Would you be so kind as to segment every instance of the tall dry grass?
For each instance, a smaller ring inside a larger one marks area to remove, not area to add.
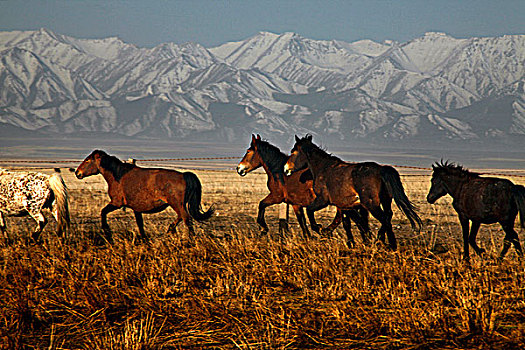
[[[5,349],[71,349],[294,348],[423,349],[520,348],[525,347],[525,308],[524,267],[513,251],[501,264],[496,258],[502,245],[503,233],[497,225],[483,226],[478,239],[488,252],[486,259],[473,257],[467,266],[460,259],[462,240],[458,222],[448,199],[441,199],[434,207],[424,203],[430,176],[402,176],[408,195],[418,204],[425,226],[421,232],[412,232],[405,217],[395,207],[393,223],[401,245],[398,252],[391,252],[379,245],[346,247],[340,227],[333,239],[302,240],[296,220],[292,218],[292,231],[282,242],[272,236],[259,238],[255,219],[258,201],[266,195],[266,175],[258,173],[240,179],[234,172],[198,171],[204,190],[204,207],[216,204],[217,214],[207,223],[195,225],[198,236],[194,246],[187,244],[185,228],[181,227],[177,236],[164,233],[175,215],[172,210],[145,216],[146,231],[153,237],[151,246],[133,244],[133,237],[137,232],[131,210],[109,214],[109,223],[115,235],[115,245],[107,247],[94,247],[89,238],[100,230],[100,210],[108,199],[101,176],[78,181],[70,173],[64,175],[71,192],[72,231],[65,241],[54,236],[54,222],[48,212],[50,223],[43,233],[44,243],[36,246],[25,241],[35,222],[25,218],[8,218],[8,228],[12,244],[0,247],[0,341]],[[277,231],[277,207],[266,212],[272,233]],[[333,208],[317,214],[325,226],[334,215]],[[374,232],[378,222],[371,218]]]

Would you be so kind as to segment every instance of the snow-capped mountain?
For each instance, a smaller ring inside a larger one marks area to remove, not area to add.
[[[442,33],[428,33],[405,43],[390,42],[378,43],[368,40],[352,42],[312,40],[293,33],[278,34],[263,32],[245,40],[208,49],[196,43],[176,44],[168,42],[152,48],[138,48],[117,38],[77,39],[42,29],[38,31],[0,32],[0,124],[11,126],[47,134],[74,134],[80,132],[104,132],[137,137],[182,139],[203,136],[210,140],[246,139],[246,134],[257,132],[269,138],[291,139],[294,134],[311,133],[347,143],[362,140],[381,142],[396,140],[426,144],[451,140],[465,140],[503,143],[510,135],[525,141],[525,116],[525,35],[510,35],[501,37],[457,39]]]

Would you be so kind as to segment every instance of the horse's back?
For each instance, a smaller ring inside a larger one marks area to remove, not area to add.
[[[516,215],[517,211],[513,199],[513,190],[514,185],[510,180],[491,177],[478,177],[470,179],[464,185],[455,206],[464,212],[470,219],[479,220],[485,223],[491,223],[499,221],[508,215]]]
[[[115,191],[113,200],[117,203],[128,206],[134,210],[141,212],[145,212],[154,210],[165,205],[166,202],[179,201],[183,198],[186,184],[184,180],[183,173],[170,169],[156,168],[146,168],[136,167],[124,175],[119,183],[120,189]],[[119,200],[120,194],[123,196]]]
[[[366,185],[368,188],[375,187],[379,187],[381,183],[381,166],[378,164],[373,162],[351,163],[344,162],[335,167],[330,173],[329,180],[334,183],[337,188],[343,183],[351,185],[351,186],[361,188]]]

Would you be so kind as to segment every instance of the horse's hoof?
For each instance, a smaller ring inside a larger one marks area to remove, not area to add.
[[[320,234],[321,228],[321,226],[319,225],[312,225],[311,227],[312,231],[316,232],[314,233]]]

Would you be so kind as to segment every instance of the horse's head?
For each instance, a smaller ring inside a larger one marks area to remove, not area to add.
[[[240,176],[244,176],[248,173],[262,166],[262,160],[257,150],[257,145],[261,138],[258,134],[256,138],[252,133],[252,139],[249,147],[246,152],[246,153],[240,162],[237,167],[237,171]]]
[[[312,135],[307,135],[301,139],[295,136],[295,143],[291,151],[291,154],[288,159],[284,167],[284,171],[286,175],[290,176],[293,172],[301,170],[308,166],[306,154],[302,151],[305,144],[312,144]]]
[[[432,166],[433,171],[431,181],[431,187],[427,196],[427,201],[431,204],[435,203],[437,199],[438,199],[444,196],[448,193],[448,188],[446,184],[447,170],[448,164],[443,164],[443,162],[440,164],[436,163],[436,164]]]
[[[85,159],[77,168],[75,171],[75,174],[78,179],[81,179],[88,176],[95,175],[99,174],[100,172],[99,168],[101,159],[106,153],[103,151],[95,150],[88,156]]]

